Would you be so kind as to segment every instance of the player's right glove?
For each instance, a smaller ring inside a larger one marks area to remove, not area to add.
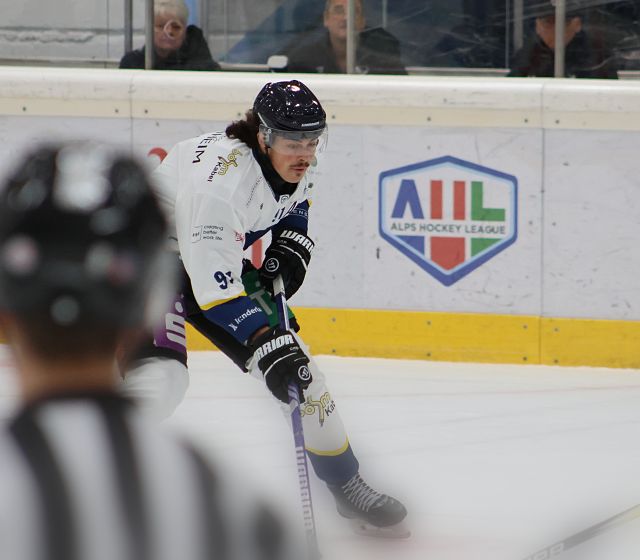
[[[296,293],[303,283],[311,257],[311,253],[314,247],[313,241],[300,231],[292,229],[283,230],[280,235],[273,240],[265,252],[264,262],[259,272],[261,282],[273,296],[272,287],[273,280],[281,274],[284,283],[285,291],[285,297],[288,299]]]
[[[288,390],[289,381],[293,380],[300,390],[300,396],[302,401],[302,390],[307,388],[312,381],[312,377],[308,366],[310,359],[301,348],[291,331],[276,327],[258,336],[251,345],[254,355],[258,362],[258,366],[264,377],[266,385],[275,397],[285,403],[289,403]]]

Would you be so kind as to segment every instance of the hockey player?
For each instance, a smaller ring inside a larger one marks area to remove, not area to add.
[[[0,324],[12,351],[20,388],[20,407],[0,433],[0,556],[4,560],[201,560],[205,559],[280,560],[301,556],[283,554],[280,524],[272,515],[238,490],[227,493],[228,484],[238,485],[212,468],[192,446],[164,433],[119,392],[114,357],[120,340],[135,335],[158,302],[162,313],[174,287],[157,285],[160,278],[170,284],[174,274],[163,246],[168,226],[141,165],[101,145],[42,146],[26,156],[19,168],[0,189]]]
[[[185,393],[187,382],[185,342],[174,327],[182,316],[234,361],[239,368],[262,380],[288,413],[287,385],[291,379],[300,387],[302,413],[308,456],[317,476],[326,483],[334,495],[339,513],[354,520],[358,530],[366,534],[407,535],[401,523],[407,512],[399,501],[369,487],[359,474],[359,466],[322,372],[297,334],[298,326],[291,312],[292,331],[281,330],[271,296],[274,277],[282,275],[287,298],[294,295],[304,281],[315,243],[307,236],[308,212],[315,186],[310,174],[327,142],[326,114],[316,96],[301,82],[294,80],[265,84],[244,119],[231,123],[224,132],[214,132],[181,142],[174,147],[154,173],[158,191],[172,223],[173,249],[178,253],[185,271],[184,287],[162,329],[156,332],[154,343],[140,350],[125,379],[126,391],[152,402],[161,415],[170,414]],[[266,250],[263,266],[258,270],[242,257],[244,250],[270,231],[273,240]]]

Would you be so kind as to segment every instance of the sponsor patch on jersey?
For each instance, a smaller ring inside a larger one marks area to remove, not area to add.
[[[224,133],[220,132],[216,132],[208,135],[201,139],[195,149],[194,158],[192,161],[193,165],[201,162],[201,158],[204,154],[207,148],[210,144],[218,141],[222,137]]]
[[[246,319],[262,311],[260,307],[255,306],[252,308],[250,308],[240,315],[234,318],[232,323],[229,323],[229,327],[234,331],[238,330],[238,326]],[[259,356],[261,359],[262,355]]]
[[[191,243],[195,243],[201,241],[202,237],[202,234],[203,226],[201,225],[197,226],[192,227]]]
[[[214,167],[209,176],[207,181],[211,183],[216,175],[222,176],[226,175],[230,168],[233,167],[237,168],[238,166],[237,158],[242,155],[239,149],[233,149],[232,152],[227,155],[226,158],[222,156],[218,156],[218,163]]]
[[[481,266],[515,242],[517,238],[517,178],[506,173],[450,156],[439,158],[382,172],[379,177],[379,229],[381,237],[445,286],[450,286]]]
[[[204,240],[222,241],[223,239],[224,226],[212,225],[200,225],[192,227],[191,242],[194,243]]]
[[[335,403],[329,392],[325,392],[320,398],[319,400],[313,400],[309,395],[306,399],[300,406],[301,416],[312,416],[318,413],[319,425],[322,427],[327,417],[333,413],[336,407]]]
[[[224,230],[224,226],[214,225],[204,225],[202,233],[202,239],[205,240],[221,241],[224,238],[222,237]]]

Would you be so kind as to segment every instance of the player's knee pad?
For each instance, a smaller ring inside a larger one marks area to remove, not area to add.
[[[144,411],[151,417],[159,421],[168,418],[172,414],[183,399],[189,384],[189,377],[187,367],[179,361],[168,358],[149,358],[138,362],[126,373],[120,388],[124,394],[136,400]]]

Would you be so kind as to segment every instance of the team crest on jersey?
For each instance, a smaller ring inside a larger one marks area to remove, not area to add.
[[[384,239],[445,286],[450,286],[482,265],[515,242],[517,237],[517,179],[512,175],[450,156],[443,157],[382,172],[379,177],[379,232]]]
[[[323,426],[326,419],[335,409],[335,403],[329,392],[325,392],[318,401],[312,400],[310,396],[300,405],[301,416],[311,416],[318,413],[320,426]]]
[[[241,154],[240,150],[234,148],[231,153],[228,154],[226,158],[218,155],[218,163],[214,167],[207,180],[208,182],[212,182],[214,177],[217,175],[222,176],[226,175],[228,171],[232,166],[237,168],[238,166],[237,159]]]

